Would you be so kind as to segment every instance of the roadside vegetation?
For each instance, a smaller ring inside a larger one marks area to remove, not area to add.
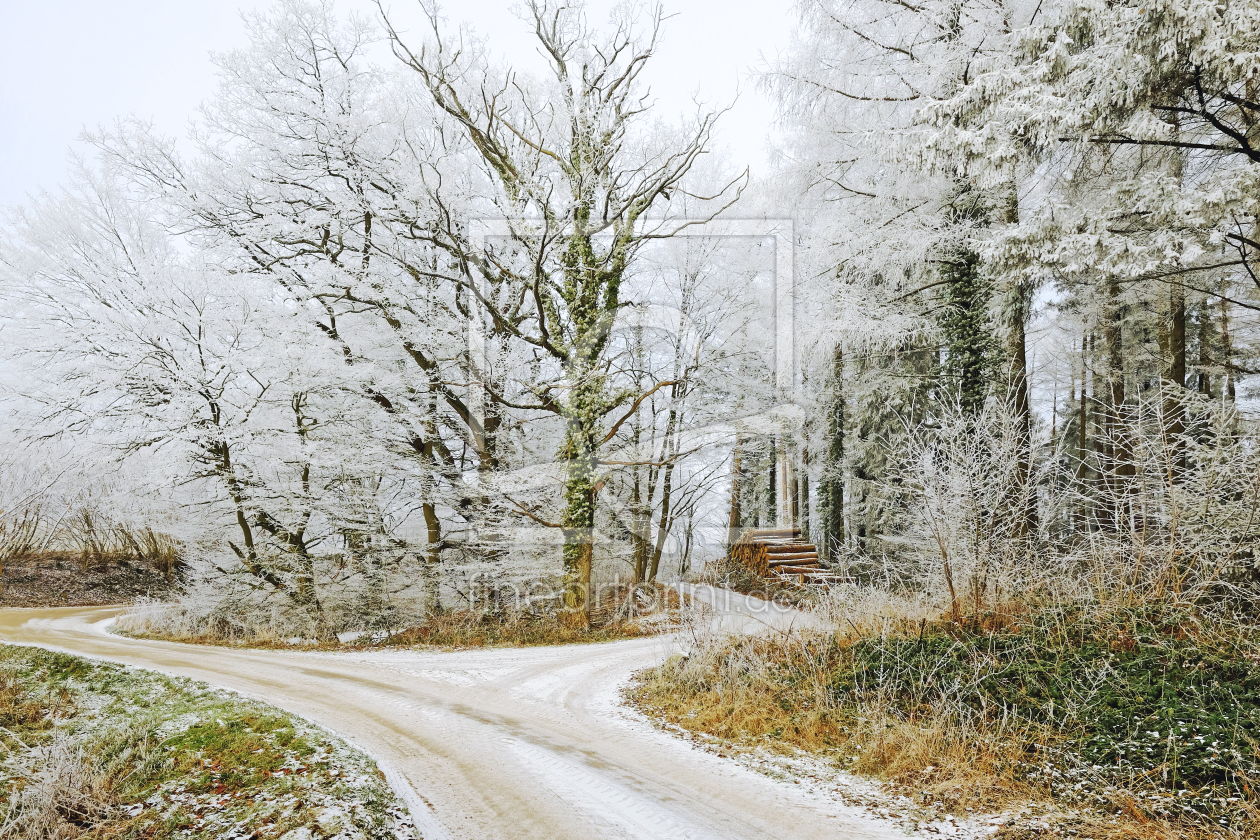
[[[78,553],[51,551],[15,557],[0,565],[0,607],[94,606],[133,602],[139,598],[166,598],[178,590],[178,575],[166,573],[161,567],[133,554],[122,554],[99,559],[85,559]]]
[[[1099,603],[987,613],[959,627],[947,616],[915,622],[879,613],[826,632],[711,640],[643,675],[630,693],[637,706],[664,722],[745,749],[766,748],[817,755],[840,769],[878,778],[925,806],[961,815],[1036,807],[1037,821],[1087,837],[1253,837],[1260,829],[1260,628],[1231,616],[1156,604]],[[1019,822],[1002,836],[1023,837]]]
[[[389,840],[418,837],[408,814],[371,760],[313,725],[271,707],[190,681],[35,649],[0,646],[0,837],[4,840],[215,840],[340,838],[344,840]]]
[[[676,588],[643,584],[610,587],[593,597],[590,626],[571,626],[558,623],[546,608],[526,609],[489,605],[480,609],[434,611],[417,624],[365,633],[354,632],[322,638],[291,636],[291,625],[281,618],[271,625],[259,620],[257,614],[235,615],[218,611],[209,614],[187,609],[183,604],[144,600],[116,621],[113,630],[129,637],[227,646],[290,649],[297,647],[326,650],[363,649],[373,647],[517,647],[543,645],[591,643],[645,637],[678,630],[682,605]]]
[[[644,637],[678,630],[681,605],[677,589],[663,586],[617,587],[605,597],[593,599],[590,627],[586,628],[558,624],[553,617],[541,612],[531,613],[518,611],[496,614],[463,611],[440,614],[383,640],[386,645],[425,645],[455,647],[511,647],[598,642]]]

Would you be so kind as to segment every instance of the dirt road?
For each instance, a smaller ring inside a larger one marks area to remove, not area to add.
[[[536,838],[546,840],[633,838],[645,840],[760,840],[800,838],[876,840],[906,835],[843,804],[810,795],[790,782],[772,780],[664,734],[618,703],[618,691],[632,671],[657,663],[674,651],[675,640],[663,637],[595,645],[443,652],[399,651],[344,653],[249,651],[130,640],[109,634],[105,628],[119,608],[0,609],[0,641],[45,647],[189,677],[238,691],[314,720],[375,756],[409,804],[426,839]],[[726,604],[727,613],[747,615],[747,606]],[[785,614],[771,617],[775,624],[792,617]]]

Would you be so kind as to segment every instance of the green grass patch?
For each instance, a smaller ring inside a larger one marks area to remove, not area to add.
[[[1038,758],[1028,772],[1043,775],[1062,797],[1089,797],[1088,786],[1075,787],[1075,779],[1146,788],[1153,797],[1215,817],[1228,816],[1237,803],[1260,793],[1260,646],[1254,632],[1241,632],[1237,623],[1225,634],[1189,610],[1154,607],[1093,614],[1079,609],[1046,611],[1027,617],[1020,626],[984,634],[928,632],[921,638],[866,638],[851,645],[835,668],[833,686],[838,706],[853,706],[875,694],[910,718],[946,703],[958,703],[984,725],[1016,719],[1031,725],[1027,731],[1053,733],[1055,740],[1027,745]]]
[[[311,724],[273,708],[200,683],[29,648],[0,646],[0,826],[0,840],[63,838],[94,840],[205,840],[223,838],[266,840],[283,837],[391,840],[417,836],[407,814],[370,759]]]

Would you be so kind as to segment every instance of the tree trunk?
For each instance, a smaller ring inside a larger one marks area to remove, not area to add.
[[[1211,362],[1211,316],[1206,298],[1202,303],[1199,314],[1198,333],[1199,353],[1197,379],[1197,391],[1211,399],[1212,393],[1212,384],[1209,369]]]
[[[665,544],[669,531],[673,524],[671,505],[673,464],[669,463],[664,468],[661,508],[656,543],[652,555],[652,560],[647,579],[650,583],[655,581],[659,571],[659,566]]]
[[[728,523],[727,552],[738,539],[741,533],[743,523],[741,505],[741,478],[744,441],[743,436],[737,436],[732,456],[730,509]]]
[[[946,305],[940,318],[946,344],[944,366],[945,377],[961,410],[967,415],[974,416],[982,409],[988,392],[994,346],[988,314],[993,288],[981,272],[979,256],[968,249],[942,262],[940,272],[946,282],[944,294]]]
[[[830,562],[833,558],[838,547],[844,543],[845,538],[844,503],[845,412],[844,389],[844,360],[842,347],[837,346],[833,352],[831,378],[831,402],[827,417],[827,431],[828,437],[827,458],[822,471],[820,493],[820,511],[823,521],[819,543],[819,547],[825,559]]]
[[[808,467],[808,452],[806,452],[803,467],[799,481],[800,493],[800,525],[803,539],[809,541],[811,524],[810,509],[810,487]]]
[[[684,530],[684,545],[681,559],[680,559],[678,575],[680,580],[686,576],[690,570],[690,563],[694,538],[694,517],[689,513],[686,527]]]
[[[1219,300],[1220,324],[1221,331],[1222,357],[1221,363],[1224,370],[1223,394],[1231,404],[1236,400],[1235,378],[1233,368],[1233,360],[1232,341],[1230,329],[1228,303],[1223,295]]]
[[[647,571],[649,550],[647,538],[650,526],[647,507],[642,497],[643,484],[642,467],[634,466],[630,505],[632,518],[631,529],[631,538],[633,545],[633,567],[632,584],[637,584],[643,581]],[[636,433],[635,448],[636,452],[638,442]]]
[[[1184,288],[1179,282],[1170,285],[1169,308],[1169,321],[1167,331],[1167,365],[1165,377],[1169,386],[1165,395],[1163,410],[1172,467],[1174,477],[1180,476],[1185,470],[1184,437],[1185,430],[1184,405],[1180,391],[1185,387],[1187,362],[1186,353],[1186,309]]]
[[[1082,337],[1081,355],[1079,413],[1076,474],[1077,489],[1081,497],[1080,507],[1078,513],[1078,522],[1081,527],[1088,527],[1090,512],[1087,493],[1088,467],[1088,457],[1091,450],[1088,433],[1090,418],[1089,405],[1090,353],[1093,343],[1092,333]]]
[[[800,519],[799,472],[796,465],[796,460],[791,457],[791,449],[785,446],[784,453],[785,498],[788,507],[789,527],[799,527]]]
[[[1165,375],[1167,383],[1163,409],[1165,424],[1165,434],[1169,449],[1168,454],[1174,481],[1185,471],[1184,435],[1185,429],[1185,409],[1181,391],[1186,386],[1186,313],[1185,290],[1179,278],[1175,278],[1169,289],[1169,312],[1167,330],[1167,367]],[[1179,184],[1183,182],[1185,158],[1183,149],[1171,148],[1168,152],[1172,174],[1177,178]],[[1180,114],[1175,111],[1169,114],[1172,123],[1180,132]]]
[[[423,605],[426,616],[432,616],[441,612],[442,608],[440,587],[441,583],[440,571],[441,557],[440,547],[441,539],[440,521],[436,511],[436,505],[430,500],[426,500],[422,505],[422,512],[426,527],[426,541],[423,572],[424,578]]]
[[[677,518],[677,513],[672,507],[672,479],[675,466],[674,459],[678,450],[677,436],[680,417],[677,408],[671,408],[668,415],[663,437],[662,453],[664,465],[660,468],[663,472],[661,508],[658,533],[647,580],[651,582],[655,581],[659,572],[659,566],[667,537]],[[671,389],[671,405],[676,405],[680,394],[676,384]]]
[[[559,456],[566,466],[564,490],[564,511],[561,524],[564,537],[563,558],[563,604],[560,615],[562,625],[587,629],[590,625],[590,595],[597,493],[598,448],[602,442],[601,421],[607,406],[607,385],[599,364],[617,308],[620,267],[607,268],[608,261],[623,266],[610,254],[607,261],[596,255],[589,232],[590,206],[579,201],[573,220],[574,226],[563,257],[566,301],[570,307],[573,335],[566,362],[569,390],[563,409],[567,432]]]
[[[778,489],[777,475],[778,465],[778,449],[775,439],[772,435],[770,446],[768,493],[768,502],[767,523],[774,528],[778,521],[777,493]]]
[[[1107,289],[1108,313],[1104,334],[1108,357],[1108,409],[1106,418],[1108,443],[1110,454],[1109,510],[1112,527],[1119,529],[1128,518],[1127,499],[1130,481],[1135,472],[1129,447],[1126,419],[1126,392],[1123,349],[1122,311],[1119,280],[1113,277],[1109,280]]]
[[[1029,540],[1038,530],[1038,517],[1036,495],[1032,487],[1033,481],[1032,432],[1033,420],[1027,372],[1028,365],[1026,324],[1029,310],[1028,290],[1021,284],[1015,283],[1010,290],[1011,297],[1008,337],[1008,355],[1010,366],[1010,384],[1013,406],[1017,419],[1020,438],[1019,447],[1020,501],[1019,522],[1015,532],[1021,541]]]
[[[561,456],[567,466],[564,493],[565,505],[562,524],[564,538],[563,555],[563,602],[560,619],[565,626],[585,628],[590,625],[590,607],[589,603],[597,490],[596,484],[598,433],[598,402],[602,397],[602,382],[584,370],[578,372],[568,400],[566,434]]]

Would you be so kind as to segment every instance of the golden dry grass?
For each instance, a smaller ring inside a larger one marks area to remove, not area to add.
[[[679,690],[688,683],[685,660],[677,659],[647,673],[626,695],[634,705],[657,720],[721,739],[736,748],[766,747],[785,752],[801,751],[828,759],[840,767],[889,782],[923,802],[938,803],[953,811],[1002,808],[1028,799],[1035,791],[1012,776],[1011,769],[1028,757],[1019,737],[994,737],[961,725],[953,716],[929,712],[913,721],[874,706],[857,710],[838,710],[822,702],[817,681],[808,676],[819,664],[807,647],[804,653],[788,651],[774,639],[750,641],[749,657],[764,656],[772,667],[739,685],[700,686]]]
[[[30,695],[20,680],[12,674],[0,671],[0,726],[7,735],[10,730],[26,730],[33,727],[43,729],[50,728],[52,724],[48,717],[49,711],[48,704]]]

